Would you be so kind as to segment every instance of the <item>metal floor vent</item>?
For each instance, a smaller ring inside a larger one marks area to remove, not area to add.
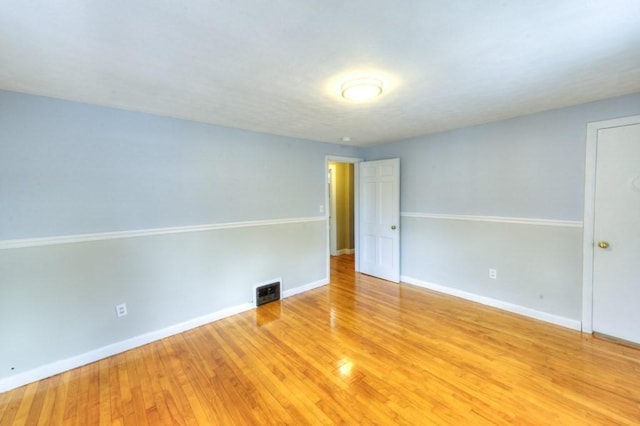
[[[278,281],[272,283],[266,284],[256,287],[256,293],[255,297],[256,303],[256,307],[273,301],[280,300],[281,289],[281,283]]]

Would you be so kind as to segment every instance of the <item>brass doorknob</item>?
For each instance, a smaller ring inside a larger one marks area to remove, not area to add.
[[[396,225],[392,225],[391,228],[393,230],[397,229],[396,228]]]
[[[603,248],[601,249],[605,249],[609,247],[609,243],[605,241],[601,241],[599,242],[598,243],[598,247]]]

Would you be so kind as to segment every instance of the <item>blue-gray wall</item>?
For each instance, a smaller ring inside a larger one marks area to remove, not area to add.
[[[367,160],[397,157],[401,158],[401,211],[411,212],[541,218],[567,220],[582,220],[587,123],[615,118],[640,114],[640,94],[626,96],[462,129],[366,148],[365,155]]]
[[[367,148],[364,153],[367,160],[397,157],[401,158],[401,239],[401,274],[406,281],[439,286],[508,303],[577,322],[581,319],[581,300],[582,231],[586,126],[588,122],[640,114],[640,94],[626,96],[398,142]],[[498,269],[498,280],[489,279],[488,268]]]
[[[640,113],[639,94],[378,146],[359,149],[256,133],[119,110],[0,91],[0,365],[0,382],[49,364],[251,301],[253,284],[281,276],[288,291],[326,280],[326,221],[317,219],[325,194],[325,155],[401,159],[402,277],[417,283],[429,283],[576,321],[580,319],[582,214],[586,123]],[[179,233],[13,248],[1,245],[12,240],[266,220],[283,222]],[[130,314],[120,320],[115,317],[114,304],[127,302]],[[488,279],[488,268],[498,269],[498,280]]]
[[[319,215],[319,206],[324,203],[323,168],[325,154],[353,156],[358,150],[337,145],[299,140],[113,109],[0,91],[0,191],[2,202],[0,213],[0,240],[84,233],[118,231],[251,220],[293,218]]]
[[[326,281],[326,223],[319,209],[325,202],[325,155],[360,156],[356,148],[256,133],[114,109],[0,91],[0,348],[0,379],[206,315],[251,302],[253,285],[282,276],[285,292]],[[6,241],[191,226],[266,221],[270,224],[135,237],[125,236],[112,239],[16,248]],[[116,320],[114,305],[127,302],[129,315]]]

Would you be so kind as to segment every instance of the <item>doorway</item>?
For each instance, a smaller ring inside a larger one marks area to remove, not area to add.
[[[331,256],[336,256],[352,254],[355,252],[355,233],[354,224],[355,220],[354,207],[354,164],[330,161],[328,173],[329,187],[329,216],[330,238],[330,252]]]
[[[358,257],[356,253],[358,249],[358,169],[357,164],[363,160],[356,158],[327,156],[325,164],[326,177],[327,235],[327,278],[331,273],[331,259],[340,256],[349,256],[354,257],[355,262],[352,263],[358,272]]]
[[[640,199],[640,116],[626,118],[593,123],[588,125],[585,194],[583,295],[583,332],[592,332],[635,343],[640,343],[640,333],[637,325],[640,321],[640,312],[635,304],[640,297],[640,289],[637,284],[640,271],[636,257],[640,249]]]

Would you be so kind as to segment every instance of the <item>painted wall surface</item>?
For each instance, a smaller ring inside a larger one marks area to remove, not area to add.
[[[403,212],[431,214],[519,217],[579,222],[582,218],[586,122],[640,114],[639,94],[363,149],[305,141],[21,94],[0,92],[0,241],[8,240],[272,219],[314,218],[325,200],[326,155],[376,158],[401,158],[401,203]],[[286,291],[326,279],[326,221],[317,221],[0,250],[0,379],[135,336],[251,300],[254,284],[282,275]],[[406,216],[402,217],[402,275],[574,319],[580,318],[581,229],[573,227],[478,222]],[[114,304],[127,302],[130,315],[117,320]],[[488,280],[487,269],[498,268],[498,280]]]
[[[355,249],[355,195],[355,175],[354,170],[355,166],[352,162],[348,164],[345,164],[346,168],[346,177],[344,185],[344,190],[346,195],[347,203],[345,211],[346,221],[348,221],[348,226],[345,227],[345,239],[347,243],[345,248],[350,249]]]
[[[640,114],[640,94],[626,96],[512,119],[503,121],[366,148],[364,152],[367,160],[399,157],[401,161],[401,210],[408,212],[540,218],[560,220],[583,220],[583,211],[586,126],[589,122]]]
[[[398,142],[367,148],[363,151],[367,160],[399,157],[401,161],[401,211],[409,213],[529,218],[562,221],[581,221],[583,217],[586,124],[590,122],[640,114],[640,94],[626,96]],[[456,221],[402,216],[401,271],[403,276],[504,301],[579,321],[581,313],[581,229],[556,227]],[[488,268],[498,269],[498,280],[488,280]]]
[[[401,238],[406,249],[402,252],[401,265],[402,275],[430,283],[435,283],[447,287],[575,320],[579,320],[581,312],[582,229],[575,227],[562,227],[490,222],[403,217]],[[497,279],[490,279],[488,268],[497,269]]]
[[[354,249],[354,226],[353,215],[354,213],[353,164],[349,163],[335,163],[336,193],[336,204],[337,246],[337,250],[350,249]]]
[[[274,136],[95,106],[0,91],[0,241],[94,233],[274,219],[317,218],[324,203],[325,155],[359,156],[356,148]],[[282,276],[285,290],[326,280],[326,221],[321,218],[311,222],[263,226],[0,250],[0,379],[182,321],[252,300],[252,285]],[[127,302],[129,316],[117,320],[114,305]]]
[[[0,91],[0,193],[2,201],[0,212],[0,240],[47,236],[142,229],[252,220],[319,216],[319,205],[324,204],[323,172],[325,155],[352,156],[359,152],[354,148],[269,135],[101,107]]]
[[[55,361],[64,359],[231,307],[253,302],[253,286],[274,278],[283,277],[283,291],[326,279],[325,240],[326,221],[173,234],[4,250],[0,250],[0,276],[2,280],[0,303],[0,335],[3,343],[0,355],[1,377],[24,372]],[[115,315],[114,305],[127,303],[128,315],[119,319]]]

